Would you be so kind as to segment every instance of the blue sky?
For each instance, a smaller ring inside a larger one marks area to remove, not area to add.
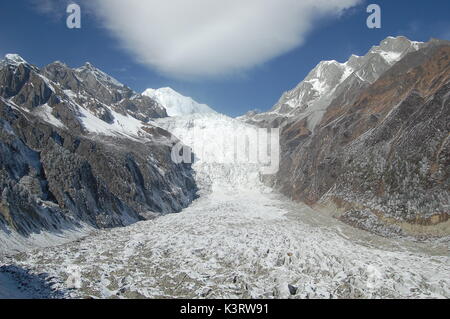
[[[433,37],[450,40],[450,0],[414,1],[401,0],[373,1],[382,7],[382,28],[378,30],[366,28],[366,8],[369,3],[365,1],[347,10],[340,17],[328,17],[315,20],[305,37],[302,45],[245,71],[214,77],[185,77],[181,79],[161,72],[147,64],[139,62],[135,55],[101,22],[99,17],[93,14],[82,12],[82,28],[78,30],[71,30],[66,27],[64,10],[49,15],[37,10],[35,4],[41,0],[22,0],[20,1],[1,1],[0,6],[0,54],[18,53],[34,65],[43,66],[56,60],[62,61],[74,67],[89,61],[133,89],[140,92],[147,88],[171,87],[185,95],[191,96],[199,102],[206,103],[220,112],[233,116],[240,115],[251,109],[267,110],[275,104],[283,92],[293,87],[304,78],[315,65],[322,60],[334,59],[343,62],[352,54],[362,55],[373,46],[388,36],[404,35],[416,41],[426,41]],[[209,54],[206,47],[205,54]]]

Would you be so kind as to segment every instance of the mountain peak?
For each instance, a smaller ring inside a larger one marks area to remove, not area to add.
[[[5,60],[7,63],[16,65],[23,64],[28,64],[28,62],[19,55],[17,54],[12,54],[10,53],[5,55]]]
[[[403,36],[398,36],[396,37],[390,36],[385,39],[377,46],[372,47],[369,53],[381,55],[385,61],[391,65],[395,64],[397,62],[405,55],[410,52],[418,50],[427,44],[422,42],[412,41],[407,38]]]
[[[169,87],[165,87],[158,89],[148,89],[144,91],[142,95],[147,96],[155,100],[161,104],[166,110],[169,116],[180,116],[198,113],[217,113],[206,104],[201,104],[197,102],[190,97],[183,96],[183,95]]]
[[[82,65],[84,66],[79,67],[77,70],[81,71],[84,70],[96,71],[100,71],[99,69],[95,67],[92,63],[88,62],[86,62]]]
[[[180,95],[181,95],[181,94],[170,87],[164,87],[157,90],[164,92],[177,94]]]
[[[362,87],[370,84],[374,82],[386,71],[408,54],[426,47],[429,43],[412,41],[403,36],[394,37],[390,36],[380,42],[380,44],[371,48],[364,56],[351,55],[347,61],[343,63],[334,60],[322,61],[293,89],[284,93],[278,102],[267,115],[261,114],[254,116],[264,120],[265,117],[271,121],[276,117],[285,118],[294,117],[306,119],[308,124],[308,129],[313,130],[320,121],[330,103],[337,98],[348,99],[353,98],[344,94],[343,93],[354,87]]]
[[[80,67],[75,70],[82,78],[92,76],[97,80],[105,84],[114,85],[112,86],[120,87],[124,87],[124,85],[114,78],[106,73],[99,69],[89,62],[87,62],[81,67]]]
[[[97,70],[97,69],[93,64],[89,62],[85,62],[85,64],[80,68],[84,68],[92,70]]]

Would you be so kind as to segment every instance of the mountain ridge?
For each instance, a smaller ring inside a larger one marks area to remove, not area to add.
[[[337,95],[355,87],[364,87],[372,83],[388,69],[410,52],[418,50],[426,44],[410,40],[402,36],[397,37],[389,37],[382,41],[380,45],[371,47],[365,56],[352,55],[344,64],[334,60],[322,61],[293,89],[284,93],[270,111],[242,117],[238,119],[260,126],[278,126],[293,117],[301,117],[307,120],[309,130],[313,130],[321,120],[327,108]]]

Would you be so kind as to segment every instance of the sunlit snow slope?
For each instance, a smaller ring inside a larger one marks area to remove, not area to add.
[[[184,96],[172,89],[168,87],[167,88],[153,89],[148,89],[143,92],[143,95],[150,97],[159,102],[166,110],[169,116],[176,116],[192,114],[205,113],[215,113],[215,111],[205,104],[201,104],[193,100],[192,98]]]

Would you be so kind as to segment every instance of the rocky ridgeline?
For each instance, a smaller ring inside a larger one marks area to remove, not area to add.
[[[177,141],[171,134],[148,123],[150,119],[167,116],[165,109],[153,99],[136,93],[88,63],[79,69],[72,69],[58,61],[40,69],[28,63],[17,55],[8,55],[0,64],[0,150],[0,232],[4,234],[18,233],[24,237],[43,231],[56,232],[84,225],[100,228],[121,226],[162,214],[177,212],[189,205],[196,195],[196,187],[190,165],[174,164],[171,159],[171,147]]]

